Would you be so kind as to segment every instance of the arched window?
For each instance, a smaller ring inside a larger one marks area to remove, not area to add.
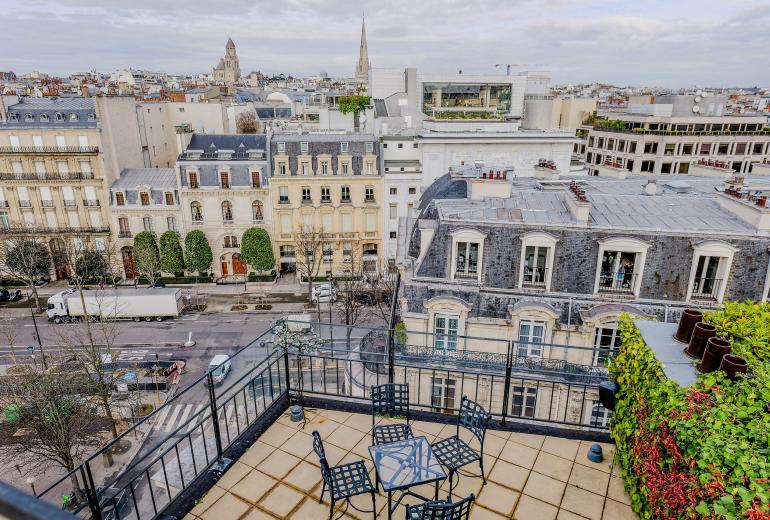
[[[76,113],[72,113],[71,115],[70,113],[70,120],[73,121],[78,121],[78,115]]]
[[[261,201],[253,201],[252,206],[252,211],[253,221],[263,221],[263,205]]]
[[[237,248],[238,246],[238,241],[236,236],[233,236],[229,235],[224,237],[224,247],[227,248]]]
[[[64,120],[64,115],[61,113],[57,113],[59,112],[55,113],[55,120],[58,122],[60,122]]]
[[[232,222],[233,218],[232,205],[229,201],[224,201],[221,206],[222,210],[222,217],[224,222]]]
[[[34,117],[33,115],[28,113],[28,114],[25,115],[25,122],[32,122],[34,121]]]
[[[49,120],[49,116],[46,114],[42,114],[40,117],[40,122],[48,122]]]
[[[201,204],[197,201],[191,202],[191,213],[193,222],[203,222],[202,208]]]

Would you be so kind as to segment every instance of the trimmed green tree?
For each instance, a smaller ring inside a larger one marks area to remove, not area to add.
[[[147,279],[151,285],[155,285],[160,271],[160,257],[154,234],[146,231],[142,231],[136,235],[134,239],[133,254],[135,270],[142,276]]]
[[[168,230],[161,235],[159,240],[160,256],[160,267],[161,271],[171,274],[182,272],[185,269],[183,251],[180,243],[179,236],[175,231]]]
[[[201,273],[206,272],[211,266],[213,259],[213,255],[208,241],[204,233],[198,229],[188,232],[185,238],[185,242],[184,255],[186,262],[187,269],[194,272]]]
[[[265,229],[257,227],[251,227],[244,232],[241,243],[241,257],[248,265],[257,271],[268,271],[274,269],[275,265],[275,260],[272,245],[269,235]]]
[[[103,280],[105,283],[111,283],[108,263],[101,253],[92,249],[86,249],[76,258],[74,266],[75,276],[77,276],[81,284],[98,283]]]

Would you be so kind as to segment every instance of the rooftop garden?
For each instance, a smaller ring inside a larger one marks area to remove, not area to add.
[[[703,320],[717,327],[717,335],[732,342],[733,353],[746,359],[749,375],[732,381],[719,371],[698,375],[696,385],[684,388],[664,376],[662,366],[645,343],[631,318],[623,317],[620,326],[622,345],[619,354],[611,363],[610,372],[619,386],[611,428],[618,449],[617,456],[633,508],[644,519],[691,519],[698,518],[768,520],[770,516],[770,305],[766,303],[726,303],[718,310],[706,313]]]

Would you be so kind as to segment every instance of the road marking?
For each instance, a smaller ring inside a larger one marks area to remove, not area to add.
[[[171,415],[167,424],[164,430],[164,431],[169,432],[172,430],[176,422],[176,418],[182,408],[181,406],[175,406],[174,411]]]
[[[201,414],[202,416],[201,412],[205,406],[204,404],[199,404],[195,409],[192,415],[192,419],[187,429],[186,428],[186,433],[190,433],[194,429],[198,422],[202,419]]]
[[[193,410],[194,406],[193,404],[188,404],[187,406],[186,404],[184,411],[180,416],[178,420],[178,424],[184,424],[191,411]]]
[[[163,409],[160,414],[156,419],[156,423],[155,423],[157,428],[160,429],[160,428],[165,420],[166,416],[167,416],[169,411],[170,411],[170,407],[166,406],[167,407],[163,407]]]

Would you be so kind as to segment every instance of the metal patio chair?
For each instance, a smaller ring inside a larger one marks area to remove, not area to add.
[[[450,500],[454,483],[453,478],[454,474],[472,477],[478,477],[476,475],[459,471],[463,467],[477,461],[479,462],[483,483],[486,484],[483,461],[484,440],[488,423],[491,417],[482,406],[471,400],[467,396],[463,396],[458,417],[456,434],[449,438],[438,441],[431,445],[433,451],[440,462],[449,472],[449,494]],[[480,446],[478,452],[460,437],[460,427],[468,429],[478,441]]]
[[[389,383],[371,387],[372,409],[372,445],[376,445],[403,440],[414,437],[409,422],[409,387],[405,384]],[[396,423],[376,425],[376,420],[378,416],[392,419],[397,418],[404,418],[406,423]]]
[[[367,493],[371,494],[373,518],[376,520],[375,489],[370,479],[367,469],[363,460],[336,466],[329,466],[322,440],[318,431],[313,431],[313,448],[320,460],[321,472],[323,481],[322,490],[319,497],[319,503],[322,502],[324,492],[328,489],[330,500],[330,509],[329,520],[333,519],[335,504],[340,501],[347,501],[348,505],[359,511],[364,512],[350,502],[350,498]]]
[[[406,505],[406,520],[467,520],[469,517],[470,510],[475,498],[474,493],[469,496],[455,502],[442,500],[440,501],[431,501],[421,504],[412,506]]]

